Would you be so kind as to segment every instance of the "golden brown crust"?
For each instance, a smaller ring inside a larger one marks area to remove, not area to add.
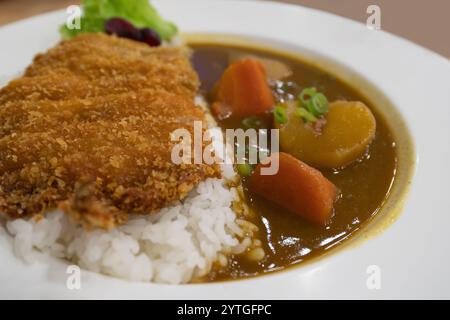
[[[195,106],[193,100],[198,88],[198,79],[189,62],[189,55],[185,49],[163,48],[154,49],[136,42],[99,34],[81,36],[62,43],[45,54],[38,56],[22,78],[14,81],[0,91],[0,210],[14,217],[40,213],[59,206],[73,218],[88,226],[110,228],[123,222],[129,213],[145,214],[167,206],[170,202],[183,198],[197,184],[206,178],[220,176],[218,166],[196,165],[174,165],[169,158],[174,142],[170,141],[170,133],[177,128],[185,128],[193,132],[193,121],[204,120],[204,113]]]

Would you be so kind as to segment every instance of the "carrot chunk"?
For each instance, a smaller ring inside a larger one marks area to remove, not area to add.
[[[276,161],[277,156],[279,160],[279,169],[277,174],[273,175],[262,175],[260,170],[266,166],[259,164],[256,168],[253,174],[249,179],[249,187],[250,191],[276,203],[303,218],[318,224],[325,225],[329,220],[333,211],[333,206],[338,194],[338,190],[335,185],[323,176],[321,172],[311,167],[292,156],[286,153],[274,153],[270,158],[271,161]]]
[[[234,63],[227,68],[213,90],[213,99],[214,101],[212,111],[220,118],[225,118],[230,116],[237,117],[245,117],[259,115],[270,112],[273,108],[275,104],[274,96],[267,82],[267,77],[264,68],[260,62],[254,59],[247,58]]]

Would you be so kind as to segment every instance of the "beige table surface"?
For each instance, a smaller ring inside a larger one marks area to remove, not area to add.
[[[281,2],[288,2],[307,6],[330,12],[359,21],[365,22],[367,18],[366,8],[371,4],[376,4],[380,6],[382,14],[382,29],[409,39],[445,56],[450,59],[450,38],[448,34],[450,30],[450,0],[282,0]],[[78,0],[0,0],[0,25],[52,10],[64,8],[72,4],[79,4]]]

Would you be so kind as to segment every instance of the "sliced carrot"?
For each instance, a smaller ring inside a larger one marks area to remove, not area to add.
[[[223,107],[222,108],[216,107],[212,112],[220,112],[215,114],[222,118],[229,116],[238,117],[245,117],[259,115],[270,112],[273,108],[275,104],[274,96],[267,82],[267,77],[264,68],[260,62],[254,59],[247,58],[234,63],[227,68],[213,90],[213,95],[214,105],[218,103],[228,106],[228,109]],[[225,115],[220,113],[223,110],[229,110],[230,114]]]
[[[249,187],[250,191],[276,203],[303,218],[315,223],[325,225],[329,220],[333,211],[334,202],[336,201],[338,190],[335,185],[323,176],[321,172],[309,166],[292,156],[286,153],[275,153],[270,158],[271,161],[276,161],[277,156],[279,160],[279,169],[277,174],[273,175],[262,175],[261,169],[267,166],[259,164],[256,168],[253,174],[249,179]]]

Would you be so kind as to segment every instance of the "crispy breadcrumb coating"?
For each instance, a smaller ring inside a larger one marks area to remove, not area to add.
[[[0,211],[14,217],[21,217],[59,208],[87,227],[112,228],[126,221],[129,214],[148,214],[184,197],[200,182],[207,178],[220,176],[218,167],[205,165],[174,165],[170,159],[172,147],[177,143],[171,141],[170,135],[175,129],[184,128],[193,133],[194,121],[204,121],[204,112],[193,104],[200,83],[189,62],[189,51],[185,48],[151,48],[141,43],[100,34],[87,34],[65,41],[44,54],[38,55],[23,77],[12,82],[0,91]]]

